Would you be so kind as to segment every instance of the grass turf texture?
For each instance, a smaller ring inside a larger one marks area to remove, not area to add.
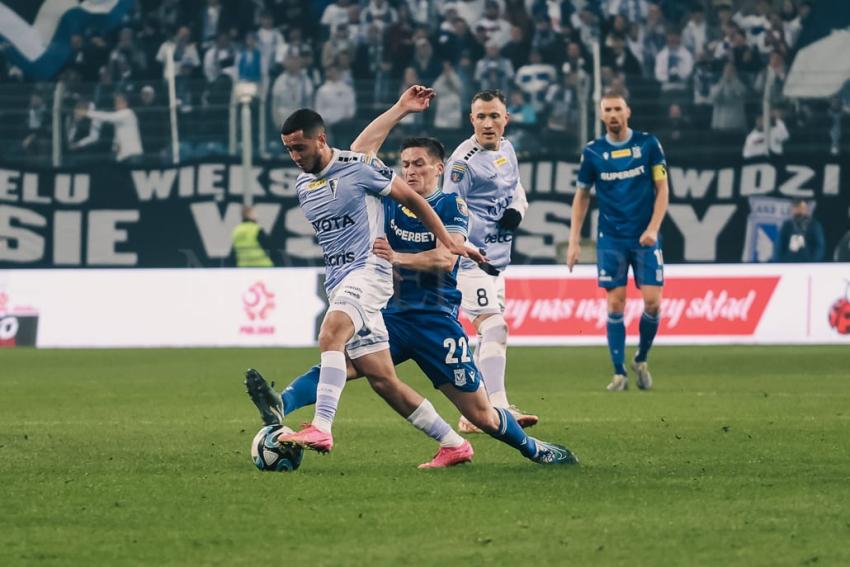
[[[249,460],[249,443],[261,425],[241,383],[241,371],[253,365],[282,384],[317,360],[316,350],[252,350],[0,351],[0,565],[261,565],[427,564],[440,565],[499,564],[762,565],[850,565],[850,421],[850,380],[846,347],[673,347],[656,349],[651,362],[657,388],[651,392],[608,393],[609,366],[604,349],[510,349],[508,382],[512,401],[542,417],[533,434],[569,445],[582,459],[581,467],[546,467],[527,462],[509,448],[486,437],[473,436],[474,464],[427,473],[414,468],[433,454],[436,446],[386,407],[363,381],[348,383],[335,429],[336,450],[328,457],[307,452],[301,470],[289,474],[259,473]],[[398,371],[454,425],[457,414],[410,364]],[[293,426],[313,415],[307,408],[290,417]]]

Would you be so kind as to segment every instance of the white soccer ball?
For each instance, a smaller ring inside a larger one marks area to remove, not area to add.
[[[279,435],[293,433],[291,428],[281,425],[270,425],[262,428],[255,436],[251,445],[251,456],[256,467],[262,471],[289,472],[299,469],[303,456],[303,448],[291,443],[277,444],[276,439]]]

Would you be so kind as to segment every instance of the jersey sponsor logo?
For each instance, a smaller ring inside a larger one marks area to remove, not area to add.
[[[630,157],[632,154],[632,150],[628,148],[624,149],[618,150],[611,152],[611,158],[617,158]]]
[[[355,224],[354,220],[347,214],[341,217],[328,217],[310,222],[314,230],[317,234],[324,232],[333,230],[344,229]]]
[[[640,176],[645,173],[645,166],[642,165],[637,167],[622,171],[610,172],[602,172],[599,177],[604,181],[612,181],[628,179]]]
[[[484,243],[486,244],[507,243],[511,242],[513,237],[512,233],[507,233],[499,232],[485,235]]]
[[[307,185],[307,191],[313,191],[319,189],[323,187],[327,184],[327,179],[318,179],[311,182]]]
[[[430,232],[419,232],[403,229],[397,226],[395,219],[390,219],[390,227],[394,235],[400,239],[405,241],[417,243],[431,243],[436,241],[435,236]]]
[[[354,262],[355,256],[353,252],[343,252],[345,253],[331,254],[325,254],[323,257],[326,266],[334,267],[341,266],[350,262]]]
[[[456,202],[458,210],[462,215],[467,216],[469,215],[468,208],[465,200],[460,197],[456,197]]]
[[[450,178],[452,182],[457,183],[463,180],[467,170],[466,165],[462,162],[454,162],[451,167],[450,174]]]
[[[399,206],[401,210],[404,215],[410,218],[414,218],[414,219],[418,218],[411,210],[406,207],[402,205]]]
[[[665,164],[657,164],[652,167],[652,176],[653,180],[658,180],[667,179],[667,172]]]
[[[493,163],[498,167],[500,167],[508,163],[508,159],[504,156],[500,156],[496,159],[495,159]]]

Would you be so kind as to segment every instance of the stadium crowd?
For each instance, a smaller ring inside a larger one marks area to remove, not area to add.
[[[112,150],[119,160],[167,155],[170,133],[165,75],[166,46],[174,47],[181,158],[227,153],[230,94],[235,81],[256,82],[266,103],[269,154],[278,155],[277,126],[295,109],[311,106],[326,118],[335,145],[345,146],[367,122],[393,102],[411,83],[433,86],[439,95],[429,112],[410,116],[400,135],[427,130],[451,145],[468,135],[466,108],[473,92],[497,87],[508,94],[512,125],[508,132],[519,151],[545,153],[552,147],[577,153],[582,112],[593,130],[593,44],[600,38],[602,86],[623,88],[629,94],[637,128],[653,130],[671,151],[686,148],[756,157],[768,153],[761,108],[770,68],[776,79],[769,91],[772,127],[769,152],[781,154],[786,147],[836,154],[846,149],[847,118],[850,113],[850,87],[827,102],[787,100],[781,91],[800,31],[813,2],[796,0],[309,0],[140,0],[123,27],[106,34],[94,29],[71,38],[73,54],[59,75],[64,87],[64,154],[72,161],[94,158]],[[55,84],[32,84],[0,55],[0,96],[4,102],[1,134],[6,159],[50,156],[51,104]],[[14,97],[27,97],[28,105],[9,104]],[[128,124],[128,108],[136,117]]]

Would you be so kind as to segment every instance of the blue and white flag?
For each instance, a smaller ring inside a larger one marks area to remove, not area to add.
[[[108,31],[118,26],[133,7],[133,0],[1,0],[0,5],[0,37],[9,44],[6,52],[9,62],[21,68],[27,78],[39,80],[52,79],[63,67],[71,54],[70,39],[72,35],[81,33],[88,28]]]
[[[850,59],[847,55],[850,51],[850,3],[845,0],[820,0],[812,3],[812,11],[804,23],[796,46],[797,52],[785,82],[783,93],[786,97],[823,98],[834,96],[850,78]]]

